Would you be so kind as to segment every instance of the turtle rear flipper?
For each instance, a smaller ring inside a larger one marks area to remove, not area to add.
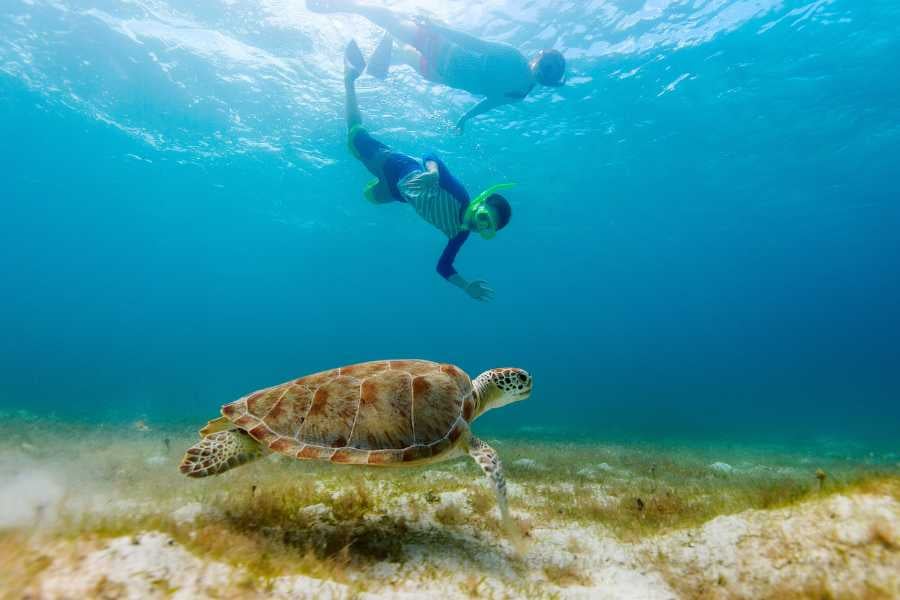
[[[206,436],[199,442],[187,450],[180,466],[181,472],[189,477],[199,478],[218,474],[260,458],[264,454],[261,445],[244,432],[237,429],[232,429],[227,431],[219,431]]]

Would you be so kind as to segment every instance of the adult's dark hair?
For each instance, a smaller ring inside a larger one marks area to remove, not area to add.
[[[532,67],[535,71],[536,78],[540,84],[547,86],[558,87],[564,84],[565,80],[566,61],[562,53],[554,49],[544,49],[537,54],[532,60]]]

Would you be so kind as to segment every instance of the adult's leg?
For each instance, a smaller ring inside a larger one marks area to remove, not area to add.
[[[391,65],[406,65],[410,66],[417,71],[420,71],[422,55],[419,51],[408,45],[404,45],[395,48],[392,54],[391,61]]]
[[[342,12],[356,14],[365,18],[385,30],[404,43],[415,45],[418,27],[413,20],[383,7],[369,5],[353,0],[307,0],[307,8],[312,11],[322,13]]]
[[[389,66],[408,65],[424,76],[428,76],[423,70],[422,54],[417,50],[408,44],[393,44],[393,36],[387,32],[382,41],[369,58],[366,70],[369,74],[380,79],[387,77]]]

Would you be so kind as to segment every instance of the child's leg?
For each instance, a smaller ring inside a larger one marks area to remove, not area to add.
[[[355,87],[355,82],[362,72],[365,66],[361,53],[354,40],[348,44],[345,54],[345,76],[346,118],[348,130],[351,130],[362,123]]]
[[[384,162],[391,154],[390,148],[374,138],[362,127],[362,119],[358,104],[355,86],[355,82],[365,68],[365,64],[356,42],[350,41],[345,52],[345,71],[346,119],[348,130],[348,142],[351,153],[377,178],[367,185],[364,192],[365,197],[375,203],[392,202],[391,194],[384,180]]]
[[[365,68],[365,62],[355,41],[350,41],[345,52],[345,71],[346,119],[348,130],[348,142],[351,152],[376,178],[367,185],[364,192],[367,199],[378,204],[397,201],[388,184],[388,179],[385,174],[386,163],[391,160],[395,166],[399,159],[401,169],[405,167],[408,172],[419,167],[417,161],[405,155],[393,152],[390,147],[374,138],[362,127],[362,119],[358,104],[355,86],[355,82]],[[399,176],[395,167],[392,171],[395,180]]]
[[[345,79],[346,105],[346,118],[348,130],[350,130],[357,125],[361,125],[362,121],[355,90],[355,80]]]

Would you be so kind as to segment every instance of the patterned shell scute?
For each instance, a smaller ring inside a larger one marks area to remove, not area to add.
[[[318,387],[315,391],[305,419],[297,434],[298,440],[309,444],[339,448],[344,447],[351,434],[358,407],[360,386],[362,382],[358,379],[349,376],[339,375]]]
[[[415,440],[421,443],[430,443],[441,439],[448,433],[456,419],[461,415],[461,401],[460,392],[455,382],[445,374],[441,373],[437,374],[432,373],[415,377],[412,381],[413,411],[414,417],[413,423]]]
[[[388,448],[401,449],[416,444],[412,423],[412,378],[408,372],[390,370],[367,379],[361,384],[356,424],[349,446],[360,449],[377,450]]]
[[[437,455],[447,450],[459,437],[471,415],[473,404],[473,388],[469,376],[455,366],[420,360],[395,360],[362,363],[314,374],[254,393],[223,407],[222,414],[272,450],[299,459],[322,459],[342,463],[378,465],[417,460]]]

